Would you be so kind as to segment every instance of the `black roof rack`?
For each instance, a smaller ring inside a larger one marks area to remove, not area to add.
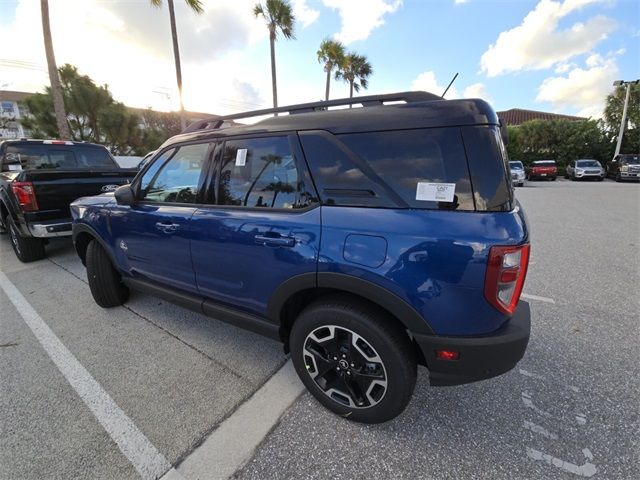
[[[441,97],[434,94],[422,91],[408,91],[399,93],[365,96],[307,103],[288,106],[258,110],[223,116],[213,116],[195,122],[189,125],[182,133],[188,133],[201,130],[218,129],[222,127],[225,121],[266,115],[278,113],[287,113],[290,115],[301,113],[306,113],[325,110],[329,107],[360,104],[364,107],[377,106],[381,106],[388,102],[403,102],[407,103],[439,100],[443,100]]]

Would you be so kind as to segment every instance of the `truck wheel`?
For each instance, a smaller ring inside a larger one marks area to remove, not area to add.
[[[45,247],[44,242],[41,238],[26,237],[22,237],[14,221],[9,214],[6,219],[12,247],[18,259],[23,262],[26,263],[39,260],[45,257]]]
[[[617,182],[621,182],[622,180],[620,172],[618,171],[615,177],[615,181]]]
[[[294,366],[301,380],[318,401],[330,410],[350,420],[366,423],[378,423],[391,420],[402,412],[410,401],[416,381],[416,363],[413,346],[403,329],[395,326],[390,319],[365,303],[361,303],[347,297],[333,296],[316,301],[303,310],[294,323],[290,337],[290,348]]]
[[[128,299],[129,291],[127,287],[123,284],[121,276],[114,267],[107,253],[104,249],[96,240],[92,240],[87,247],[86,258],[86,266],[88,282],[93,298],[98,305],[104,308],[114,307],[121,305]]]

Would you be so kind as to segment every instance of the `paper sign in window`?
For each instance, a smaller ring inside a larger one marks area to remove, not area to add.
[[[236,166],[246,166],[247,149],[238,149],[237,151],[235,163]]]
[[[454,198],[456,183],[440,183],[418,182],[416,194],[416,200],[425,201],[448,202],[453,202]]]

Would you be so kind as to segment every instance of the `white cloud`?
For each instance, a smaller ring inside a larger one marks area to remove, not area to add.
[[[419,76],[412,82],[411,89],[414,90],[419,90],[429,92],[439,96],[443,93],[448,83],[443,85],[439,84],[433,71],[426,71],[418,75]],[[455,86],[452,86],[448,91],[445,98],[450,99],[455,98],[459,98],[459,94]]]
[[[598,117],[602,116],[606,95],[612,90],[612,84],[619,72],[614,55],[604,58],[599,54],[589,55],[586,61],[586,68],[574,67],[566,75],[546,78],[538,89],[537,102],[549,102],[556,111],[567,109],[579,110],[577,115],[587,117],[591,116]]]
[[[301,23],[303,28],[305,28],[312,24],[319,18],[320,12],[311,8],[307,4],[307,0],[293,0],[293,13],[295,17],[296,21]]]
[[[402,4],[402,0],[322,0],[326,7],[338,10],[341,20],[341,30],[334,37],[346,44],[361,40],[367,39],[373,30],[383,25],[385,15],[396,11]]]
[[[583,23],[578,21],[568,28],[560,30],[559,23],[563,18],[589,4],[599,2],[603,0],[567,0],[563,2],[551,0],[540,0],[534,9],[527,14],[520,25],[510,30],[500,33],[495,43],[490,45],[488,49],[481,57],[481,70],[490,77],[522,70],[534,70],[550,68],[555,64],[565,61],[573,57],[590,51],[615,28],[615,22],[610,18],[600,15],[590,18]]]
[[[476,83],[466,87],[463,92],[463,97],[468,98],[480,98],[486,101],[491,102],[491,97],[486,90],[486,86],[482,83]]]
[[[152,8],[148,2],[105,2],[101,0],[58,0],[50,3],[52,35],[58,66],[69,62],[100,84],[106,83],[117,100],[131,106],[177,109],[178,100],[167,5],[160,9]],[[231,2],[206,2],[204,15],[195,15],[181,2],[175,3],[182,61],[185,105],[188,110],[222,113],[259,108],[270,100],[270,76],[265,74],[269,62],[256,61],[249,47],[258,42],[266,42],[267,30],[262,20],[255,19],[252,13],[253,0],[238,0]],[[0,66],[0,78],[11,83],[11,88],[26,91],[41,91],[48,82],[40,19],[40,4],[31,0],[20,0],[17,5],[14,20],[0,29],[0,45],[12,45],[2,53],[4,62]],[[265,45],[264,58],[268,58],[268,49]]]
[[[454,4],[458,5],[461,4],[467,3],[471,0],[454,0]]]

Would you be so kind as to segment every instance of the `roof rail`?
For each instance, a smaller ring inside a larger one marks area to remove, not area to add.
[[[182,133],[188,133],[200,130],[217,129],[223,126],[225,121],[266,115],[278,113],[287,113],[291,115],[301,113],[306,113],[325,110],[330,107],[360,104],[364,107],[377,106],[383,105],[387,102],[403,102],[407,103],[442,100],[442,97],[423,91],[408,91],[397,93],[365,96],[307,103],[281,107],[257,110],[224,116],[214,116],[199,120],[189,125]]]

